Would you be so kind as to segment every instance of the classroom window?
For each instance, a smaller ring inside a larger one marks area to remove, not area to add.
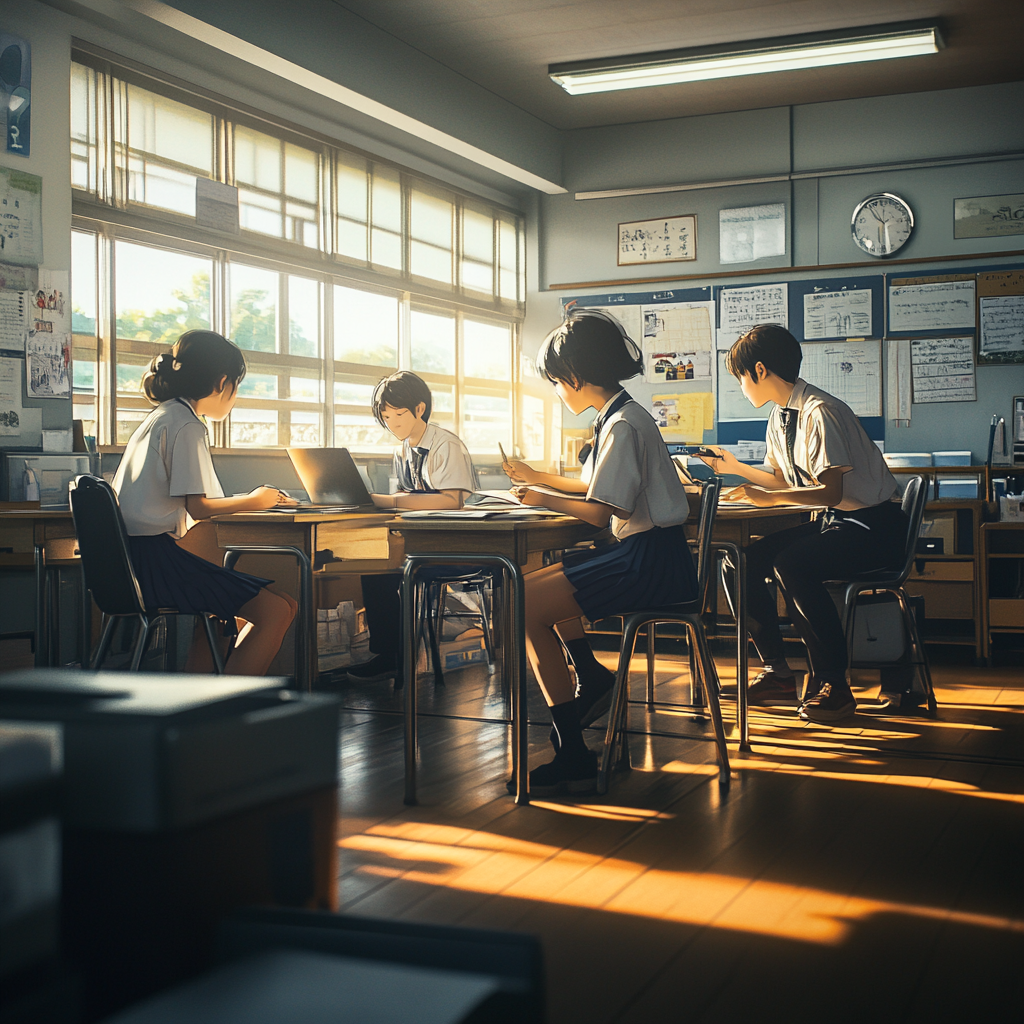
[[[389,451],[394,443],[368,411],[376,381],[401,367],[423,374],[435,395],[433,422],[453,430],[469,430],[475,446],[490,453],[493,436],[509,437],[516,418],[512,390],[518,353],[517,324],[523,315],[521,220],[518,214],[266,116],[234,108],[230,101],[190,92],[137,67],[128,70],[76,47],[71,68],[71,182],[73,190],[73,337],[75,414],[100,444],[123,443],[151,408],[140,387],[148,363],[190,328],[210,328],[235,340],[246,354],[247,373],[230,420],[211,429],[216,443],[241,446],[345,445],[366,453]],[[195,223],[196,179],[206,177],[238,188],[240,232],[225,250]]]

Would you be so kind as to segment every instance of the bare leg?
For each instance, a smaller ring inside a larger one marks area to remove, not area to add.
[[[554,626],[575,619],[578,623],[582,613],[575,600],[575,591],[557,564],[525,576],[526,617],[525,628],[528,657],[549,706],[560,705],[573,700],[575,690],[561,645],[554,631]]]
[[[272,584],[241,608],[236,624],[240,631],[247,621],[253,626],[232,655],[227,668],[229,674],[263,675],[269,667],[298,609],[298,603],[291,597]],[[186,550],[216,565],[222,565],[224,552],[217,545],[214,524],[208,521],[202,521],[195,524],[177,543]],[[213,671],[212,657],[204,635],[197,629],[186,663],[186,672],[209,673]],[[275,644],[267,657],[266,650],[270,643]],[[228,643],[225,639],[222,653],[226,652]],[[261,621],[252,618],[249,612],[260,617]]]
[[[250,675],[264,675],[275,657],[297,610],[297,603],[287,595],[276,594],[265,588],[240,609],[240,616],[251,624],[251,629],[233,654],[226,668],[227,674]]]

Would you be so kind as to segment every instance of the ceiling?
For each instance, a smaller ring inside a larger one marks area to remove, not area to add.
[[[954,88],[1019,80],[1024,77],[1020,41],[1024,36],[1024,2],[1017,0],[588,0],[333,0],[340,5],[462,75],[561,130],[849,98]],[[699,83],[572,97],[546,77],[549,64],[937,17],[943,20],[946,48],[935,55]]]

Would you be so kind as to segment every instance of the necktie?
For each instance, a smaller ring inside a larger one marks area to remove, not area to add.
[[[785,434],[785,460],[786,464],[783,468],[787,483],[794,488],[804,486],[803,474],[795,463],[794,451],[798,417],[798,410],[783,406],[780,410],[781,421]]]
[[[413,490],[418,492],[427,490],[424,483],[422,475],[422,469],[425,458],[430,449],[410,446],[409,467],[409,471]]]
[[[582,446],[579,455],[580,465],[585,464],[592,453],[597,450],[599,442],[600,432],[605,421],[632,399],[628,392],[622,391],[610,405],[604,415],[600,416],[595,420],[593,440]]]

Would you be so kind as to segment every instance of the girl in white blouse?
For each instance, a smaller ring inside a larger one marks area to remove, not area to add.
[[[552,382],[561,401],[577,416],[590,408],[598,410],[592,449],[586,453],[580,481],[537,472],[520,462],[504,464],[524,505],[543,505],[601,527],[611,524],[615,542],[566,554],[562,562],[526,576],[526,631],[528,655],[551,712],[557,740],[555,759],[530,771],[531,792],[586,791],[596,783],[596,755],[586,747],[582,733],[580,711],[559,636],[570,644],[582,636],[581,615],[592,621],[649,607],[690,601],[696,597],[697,577],[682,528],[688,516],[687,496],[653,417],[622,389],[619,382],[643,372],[642,353],[616,320],[596,310],[577,309],[543,342],[537,368]],[[531,488],[536,483],[564,492],[561,498]]]
[[[189,614],[210,613],[225,621],[252,624],[226,666],[230,674],[262,675],[267,671],[298,608],[290,596],[266,589],[273,581],[224,568],[209,517],[240,511],[264,510],[295,501],[273,487],[260,487],[245,496],[225,497],[212,462],[205,419],[222,420],[232,411],[246,367],[240,348],[213,331],[195,330],[184,333],[170,351],[155,358],[143,378],[144,392],[157,406],[130,437],[113,482],[129,537],[132,564],[147,608],[172,607]],[[185,669],[197,672],[213,671],[209,648],[196,637]]]

